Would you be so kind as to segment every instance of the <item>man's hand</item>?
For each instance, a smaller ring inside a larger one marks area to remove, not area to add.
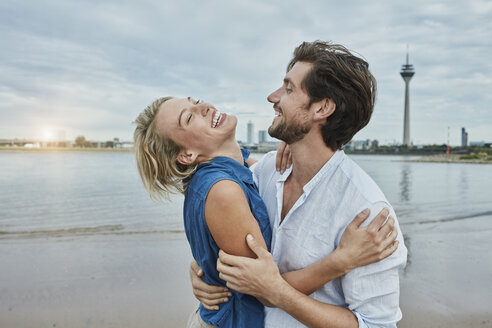
[[[196,261],[192,261],[190,265],[190,277],[193,289],[193,293],[198,301],[200,301],[205,308],[209,310],[219,310],[219,304],[224,303],[229,301],[228,297],[232,296],[232,293],[226,288],[222,286],[215,286],[206,284],[201,278],[203,275],[203,271],[200,267]]]
[[[292,164],[292,155],[289,147],[284,141],[280,142],[280,143],[277,148],[276,165],[276,170],[283,174],[287,168],[289,168]]]
[[[391,255],[398,248],[398,242],[396,239],[398,231],[395,227],[395,221],[393,217],[388,218],[389,210],[385,207],[374,219],[368,226],[361,228],[361,224],[366,220],[370,213],[367,209],[357,215],[354,219],[347,227],[341,238],[340,242],[335,252],[338,252],[339,260],[343,262],[348,270],[375,262],[377,262]]]
[[[275,291],[285,287],[285,282],[280,274],[279,270],[271,254],[260,245],[249,233],[246,238],[249,248],[257,255],[257,259],[231,255],[221,250],[219,253],[219,258],[217,262],[217,270],[220,272],[219,277],[227,282],[228,287],[242,293],[252,295],[260,299],[266,300],[273,305]]]

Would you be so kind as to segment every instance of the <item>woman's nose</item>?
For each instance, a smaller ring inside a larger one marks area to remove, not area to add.
[[[202,116],[206,116],[208,113],[211,107],[211,105],[207,103],[201,103],[197,105],[197,110],[200,112]]]

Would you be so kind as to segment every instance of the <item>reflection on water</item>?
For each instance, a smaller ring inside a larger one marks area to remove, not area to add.
[[[403,202],[408,202],[411,200],[410,197],[411,191],[410,193],[411,183],[411,168],[409,164],[410,163],[404,163],[402,166],[401,172],[400,189],[400,201]]]
[[[171,202],[155,203],[148,196],[139,178],[133,154],[127,153],[0,153],[0,211],[0,239],[24,238],[31,232],[36,235],[70,235],[81,236],[106,234],[151,233],[159,234],[168,231],[183,231],[182,210],[183,197],[179,195],[173,196]],[[408,157],[400,156],[382,156],[350,155],[378,184],[396,211],[400,222],[405,223],[440,220],[444,218],[465,217],[492,211],[488,182],[492,180],[492,165],[403,162]],[[252,154],[258,159],[262,155]],[[107,229],[107,227],[119,227],[116,229]]]
[[[469,170],[467,170],[466,166],[462,166],[460,170],[460,182],[459,187],[462,191],[463,199],[463,201],[467,201],[468,197],[469,186],[468,185],[468,174]]]

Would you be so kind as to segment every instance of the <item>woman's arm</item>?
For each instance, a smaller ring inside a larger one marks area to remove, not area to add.
[[[208,194],[205,204],[205,218],[209,229],[215,241],[219,247],[228,253],[247,257],[256,258],[255,254],[250,250],[246,243],[245,238],[247,234],[252,234],[257,241],[267,249],[261,231],[257,222],[252,214],[247,200],[243,190],[236,182],[229,180],[221,180],[213,185]]]
[[[213,237],[219,248],[231,254],[245,257],[256,258],[255,253],[248,247],[245,237],[249,234],[253,235],[255,239],[259,241],[260,246],[267,250],[267,247],[257,221],[251,212],[248,202],[243,190],[236,182],[229,180],[221,180],[213,185],[208,194],[205,204],[205,218],[209,229]],[[266,303],[263,299],[258,298],[261,302]]]

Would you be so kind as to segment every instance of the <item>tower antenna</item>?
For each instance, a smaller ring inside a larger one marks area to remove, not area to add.
[[[407,43],[406,63],[402,67],[400,74],[405,82],[405,94],[404,117],[404,126],[403,141],[403,145],[410,146],[410,118],[409,109],[410,111],[409,104],[409,84],[411,79],[415,73],[414,68],[413,70],[413,65],[409,64],[409,54],[408,45]]]

